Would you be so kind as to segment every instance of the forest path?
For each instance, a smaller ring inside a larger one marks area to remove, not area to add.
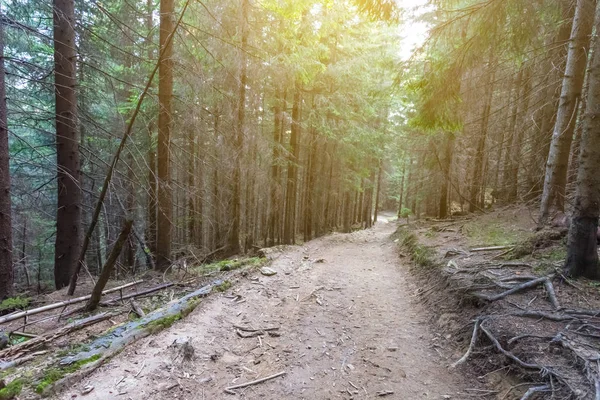
[[[270,266],[279,273],[270,277],[258,275],[259,280],[243,279],[224,295],[213,295],[186,318],[159,334],[139,341],[75,386],[55,397],[62,399],[77,397],[88,399],[223,399],[240,397],[250,399],[321,399],[378,398],[378,392],[392,391],[388,399],[455,399],[468,398],[461,390],[465,384],[461,374],[447,370],[448,361],[441,358],[434,347],[435,337],[429,330],[426,321],[427,312],[413,295],[415,287],[408,271],[400,266],[395,244],[389,239],[397,224],[386,221],[389,216],[384,214],[374,228],[347,234],[332,234],[299,246],[290,246]],[[278,337],[240,338],[233,325],[247,325],[259,328],[280,326]],[[236,391],[237,395],[225,394],[223,388],[274,374],[285,370],[287,375]],[[183,361],[173,341],[191,338],[196,356],[190,361]],[[81,396],[83,388],[88,385],[95,387],[91,393]],[[240,295],[245,302],[238,303],[225,296]]]

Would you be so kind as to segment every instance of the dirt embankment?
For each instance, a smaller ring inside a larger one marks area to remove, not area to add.
[[[531,399],[554,398],[597,399],[600,322],[600,294],[597,283],[583,280],[573,282],[562,275],[561,266],[565,255],[564,232],[546,231],[534,233],[534,217],[526,208],[508,208],[482,215],[450,221],[421,221],[399,231],[396,240],[402,244],[402,252],[416,264],[412,270],[421,280],[419,295],[435,313],[431,320],[437,328],[447,332],[441,345],[454,350],[453,360],[457,367],[480,378],[491,390],[480,395],[495,399]]]

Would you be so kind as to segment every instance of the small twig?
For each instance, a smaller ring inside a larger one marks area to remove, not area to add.
[[[134,376],[136,378],[140,375],[145,366],[145,361],[143,361],[143,363],[140,369]]]
[[[258,328],[258,329],[247,327],[240,326],[238,325],[234,325],[234,327],[242,331],[247,332],[262,332],[278,330],[280,328],[278,327]]]
[[[390,390],[386,390],[384,391],[380,391],[376,393],[377,396],[382,397],[389,395],[395,394],[393,393],[395,392]]]
[[[232,394],[236,394],[232,390],[249,386],[261,383],[278,377],[286,374],[286,371],[282,371],[282,372],[262,378],[248,382],[232,386],[227,387],[223,390],[227,393]]]

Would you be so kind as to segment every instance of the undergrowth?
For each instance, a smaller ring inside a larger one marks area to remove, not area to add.
[[[425,268],[431,268],[437,266],[435,259],[435,254],[434,250],[427,246],[420,244],[417,236],[415,233],[404,227],[399,227],[395,234],[400,244],[409,254],[411,259],[417,266]]]
[[[23,385],[23,380],[18,378],[5,385],[7,386],[3,387],[5,388],[0,389],[0,400],[9,400],[14,398],[21,393]]]
[[[85,365],[98,360],[101,356],[99,353],[90,357],[76,362],[72,364],[62,367],[51,367],[46,370],[44,375],[35,387],[35,392],[42,395],[46,388],[52,385],[60,380],[68,374],[74,373],[80,369]]]
[[[29,304],[30,299],[23,297],[15,297],[11,298],[4,299],[0,304],[0,315],[4,313],[13,311],[19,309],[25,309]]]

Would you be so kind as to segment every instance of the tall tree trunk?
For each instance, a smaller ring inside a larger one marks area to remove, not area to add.
[[[529,98],[531,90],[531,68],[525,67],[523,72],[521,94],[519,97],[520,101],[521,120],[513,133],[513,147],[510,152],[510,163],[508,167],[508,174],[507,201],[510,202],[515,202],[518,196],[519,170],[519,166],[521,158],[521,150],[524,133],[526,128],[529,103]]]
[[[379,167],[378,167],[376,187],[375,200],[374,214],[373,221],[377,223],[379,205],[380,201],[381,184],[382,178],[382,161],[380,158],[379,163]]]
[[[399,220],[402,216],[402,211],[404,203],[403,204],[404,188],[405,182],[406,168],[406,164],[407,160],[403,160],[402,165],[400,188],[399,192],[398,211],[397,216]]]
[[[288,169],[286,191],[286,206],[284,230],[284,236],[283,240],[284,244],[295,244],[295,230],[297,187],[297,173],[299,158],[300,120],[300,88],[296,86],[293,98],[292,113],[292,122],[290,138],[290,146],[288,162]]]
[[[600,157],[600,108],[600,40],[596,39],[594,43],[593,53],[589,76],[589,88],[587,99],[586,115],[584,121],[584,128],[582,133],[575,201],[569,232],[567,251],[566,269],[569,274],[575,277],[582,276],[593,279],[600,279],[600,268],[598,263],[597,242],[598,221],[600,214]],[[596,32],[600,32],[600,11],[596,16],[595,26]]]
[[[12,258],[12,231],[11,208],[10,179],[7,110],[5,84],[4,45],[4,32],[2,19],[0,19],[0,301],[13,295],[14,272]],[[0,17],[3,16],[0,10]]]
[[[275,245],[279,223],[280,207],[280,184],[279,180],[280,170],[279,162],[280,154],[281,130],[282,119],[283,117],[281,106],[282,96],[281,92],[278,88],[273,111],[274,115],[272,152],[271,169],[270,207],[269,222],[269,246],[273,246]]]
[[[189,237],[188,244],[196,244],[197,238],[197,230],[196,223],[197,219],[196,208],[197,193],[200,189],[195,186],[195,174],[201,174],[202,172],[197,170],[196,165],[196,152],[195,154],[196,147],[195,138],[192,129],[189,129],[187,137],[188,144],[187,144],[189,155],[188,164],[186,170],[186,180],[188,191],[187,198],[187,229]]]
[[[233,188],[233,195],[232,226],[229,239],[229,252],[234,254],[240,252],[240,231],[242,202],[241,187],[241,165],[244,142],[244,128],[246,97],[247,64],[246,51],[248,36],[247,24],[248,12],[248,0],[242,0],[241,9],[242,14],[241,29],[240,64],[239,87],[238,102],[236,124],[234,143],[234,155]]]
[[[477,207],[478,199],[482,190],[485,191],[485,187],[483,187],[483,176],[485,151],[487,139],[489,117],[494,90],[494,86],[495,68],[494,61],[491,57],[488,66],[487,78],[485,86],[486,96],[484,101],[481,121],[480,132],[477,144],[473,170],[472,174],[469,211],[472,212],[476,211]]]
[[[158,207],[157,220],[157,251],[156,264],[157,268],[163,270],[168,268],[170,262],[173,224],[173,200],[172,196],[170,154],[172,123],[173,72],[173,41],[168,39],[174,29],[174,0],[160,0],[160,36],[159,41],[162,54],[159,67],[159,106],[158,129],[157,164],[157,181],[158,185],[157,196]]]
[[[450,172],[452,167],[452,163],[455,137],[453,133],[446,133],[443,159],[441,163],[441,167],[443,176],[439,206],[438,215],[440,219],[445,219],[448,215],[448,198],[450,179]]]
[[[56,289],[67,286],[72,272],[75,271],[81,246],[82,235],[81,228],[81,208],[82,198],[80,180],[80,169],[79,136],[77,115],[76,76],[76,54],[74,0],[53,0],[54,41],[55,89],[56,119],[57,179],[58,186],[54,275]]]
[[[567,178],[569,155],[575,126],[577,119],[576,113],[582,90],[586,66],[594,13],[596,5],[596,0],[577,0],[577,4],[571,32],[571,41],[568,52],[567,61],[561,92],[561,96],[546,166],[544,185],[540,208],[539,227],[547,223],[552,204],[560,211],[564,211],[565,197],[565,189]]]

